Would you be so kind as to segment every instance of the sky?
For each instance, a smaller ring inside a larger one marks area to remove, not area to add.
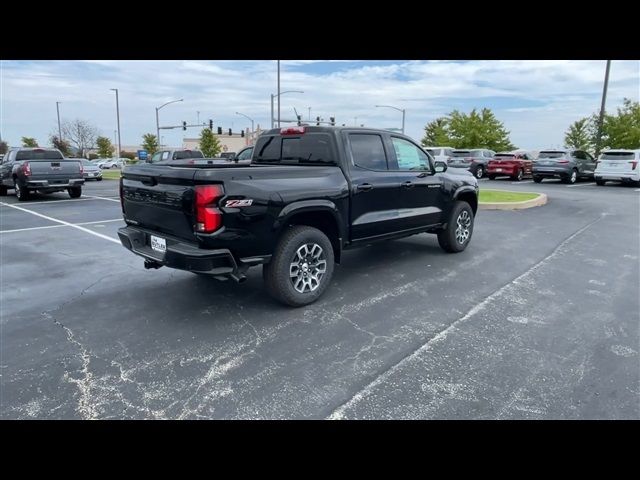
[[[281,61],[281,91],[296,90],[305,92],[281,94],[281,119],[295,119],[294,108],[306,119],[335,117],[337,124],[362,125],[378,128],[401,128],[402,113],[392,108],[376,108],[375,105],[390,105],[406,111],[405,133],[420,142],[427,123],[456,109],[466,112],[489,107],[510,132],[510,140],[520,148],[534,150],[562,147],[564,133],[572,122],[599,110],[606,61],[515,60],[499,61],[314,61]],[[116,127],[116,102],[114,88],[118,88],[122,145],[139,145],[143,134],[156,132],[155,108],[174,99],[185,99],[159,110],[160,126],[194,124],[212,119],[214,127],[231,128],[234,132],[251,127],[251,122],[236,112],[246,115],[263,129],[270,126],[270,95],[277,93],[277,61],[208,61],[196,60],[174,61],[100,61],[0,61],[0,135],[10,146],[19,146],[22,136],[34,137],[42,145],[46,145],[50,133],[57,133],[56,102],[60,102],[61,120],[84,119],[95,125],[102,135],[113,138]],[[640,94],[640,61],[612,61],[606,111],[613,113],[626,97],[638,102]],[[161,130],[162,144],[181,147],[183,137],[198,137],[200,128]]]

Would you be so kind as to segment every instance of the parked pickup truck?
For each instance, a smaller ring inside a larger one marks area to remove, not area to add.
[[[445,163],[434,164],[433,159],[409,137],[384,130],[320,126],[298,126],[266,131],[258,138],[250,164],[235,163],[191,166],[159,165],[134,165],[125,169],[119,186],[125,226],[118,231],[122,245],[145,259],[145,268],[170,267],[242,282],[249,267],[263,263],[263,276],[268,292],[279,301],[292,306],[306,305],[320,297],[330,283],[335,263],[339,263],[343,250],[382,240],[426,232],[436,234],[440,245],[446,252],[460,252],[469,245],[478,204],[478,182],[473,176],[448,175]]]
[[[23,201],[28,200],[31,193],[37,190],[41,193],[50,193],[67,190],[71,198],[81,197],[84,180],[82,163],[76,159],[65,159],[60,151],[56,149],[40,148],[17,148],[11,150],[5,155],[0,166],[1,177],[0,194],[6,195],[8,189],[14,189],[18,200]]]

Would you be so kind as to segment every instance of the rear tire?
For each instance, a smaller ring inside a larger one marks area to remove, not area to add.
[[[332,244],[326,235],[321,231],[313,227],[300,225],[292,227],[283,233],[280,239],[270,262],[263,266],[263,277],[266,289],[273,298],[284,304],[295,307],[307,305],[316,301],[324,292],[330,283],[334,268],[334,256]]]
[[[14,179],[14,187],[16,196],[19,201],[25,201],[29,200],[30,196],[30,194],[29,190],[25,187],[21,187],[16,179],[15,181]]]
[[[524,177],[524,173],[522,169],[519,169],[517,174],[513,177],[511,178],[515,181],[521,181]]]
[[[533,181],[536,183],[541,183],[543,179],[543,178],[539,176],[535,176],[535,174],[533,177]]]
[[[458,253],[465,250],[470,241],[473,230],[474,215],[471,206],[467,203],[463,201],[456,201],[447,222],[447,227],[438,233],[438,242],[441,248],[449,253]]]
[[[103,179],[102,177],[99,177],[95,180],[100,181],[104,180]]]
[[[3,185],[0,185],[0,196],[6,196],[8,192],[7,189],[7,187]]]
[[[477,179],[479,179],[483,178],[484,174],[484,167],[481,165],[477,167],[475,175]]]
[[[487,175],[489,180],[495,180],[496,178],[496,176],[494,175],[489,175],[491,174]]]
[[[573,169],[569,175],[565,176],[562,180],[563,183],[568,184],[574,184],[576,183],[578,178],[578,174],[577,170]]]
[[[600,186],[604,186],[606,184],[606,180],[600,178],[596,178],[595,180],[597,185]]]
[[[69,196],[72,198],[77,198],[81,197],[82,193],[82,187],[73,187],[68,189]]]

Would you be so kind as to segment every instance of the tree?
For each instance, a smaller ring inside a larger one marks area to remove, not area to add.
[[[35,139],[31,137],[22,137],[21,139],[23,147],[38,147],[38,143],[37,143],[36,139]]]
[[[605,115],[603,123],[601,145],[605,148],[640,149],[640,102],[634,102],[626,97],[623,101],[623,106],[617,108],[617,115]]]
[[[516,147],[510,142],[509,137],[510,132],[505,129],[502,123],[498,120],[490,109],[484,108],[478,113],[475,108],[468,115],[455,110],[449,114],[448,124],[450,137],[452,143],[455,148],[485,148],[496,151],[512,150]]]
[[[96,138],[97,151],[99,158],[108,158],[113,157],[114,149],[109,138],[101,136]]]
[[[3,141],[0,141],[0,154],[6,154],[6,153],[8,150],[8,146],[7,142]]]
[[[485,148],[497,151],[511,150],[516,147],[509,141],[509,133],[489,108],[484,108],[479,112],[474,108],[468,115],[455,110],[445,116],[437,119],[425,126],[425,136],[421,142],[426,146],[442,146],[449,145],[455,148]]]
[[[426,147],[433,146],[447,146],[451,144],[448,127],[448,120],[444,117],[440,117],[429,123],[424,127],[425,135],[422,140],[422,144]]]
[[[157,136],[149,133],[143,135],[143,141],[142,146],[144,150],[146,150],[149,155],[153,155],[158,149],[158,141]]]
[[[565,147],[584,150],[592,150],[594,143],[593,118],[585,117],[571,124],[565,134],[564,141]]]
[[[206,128],[201,131],[199,143],[200,149],[205,157],[209,158],[217,156],[220,152],[222,148],[220,143],[217,137],[213,133],[210,129]]]
[[[58,138],[58,135],[50,134],[49,140],[52,147],[58,149],[63,155],[63,156],[67,157],[71,155],[71,151],[69,142]]]
[[[62,124],[62,131],[65,138],[69,139],[72,144],[76,146],[79,151],[79,155],[83,157],[85,156],[85,151],[94,147],[98,133],[97,128],[85,120],[76,119],[72,121],[64,121]]]

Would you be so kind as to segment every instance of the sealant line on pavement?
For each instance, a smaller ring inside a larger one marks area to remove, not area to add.
[[[46,229],[67,227],[67,225],[58,224],[60,225],[55,225],[35,227],[24,228],[18,229],[4,230],[0,230],[0,234],[6,233],[10,233],[28,231]],[[123,221],[122,217],[117,219],[113,219],[98,221],[83,222],[72,225],[80,225],[78,226],[114,222],[119,221]]]
[[[595,185],[596,183],[594,182],[592,183],[577,184],[571,185],[567,185],[567,188],[577,187],[586,186]]]
[[[114,243],[120,244],[121,242],[117,239],[99,233],[83,227],[78,225],[73,224],[65,221],[53,218],[25,208],[3,202],[0,202],[0,205],[2,205],[32,214],[53,222],[72,227],[90,234]]]

